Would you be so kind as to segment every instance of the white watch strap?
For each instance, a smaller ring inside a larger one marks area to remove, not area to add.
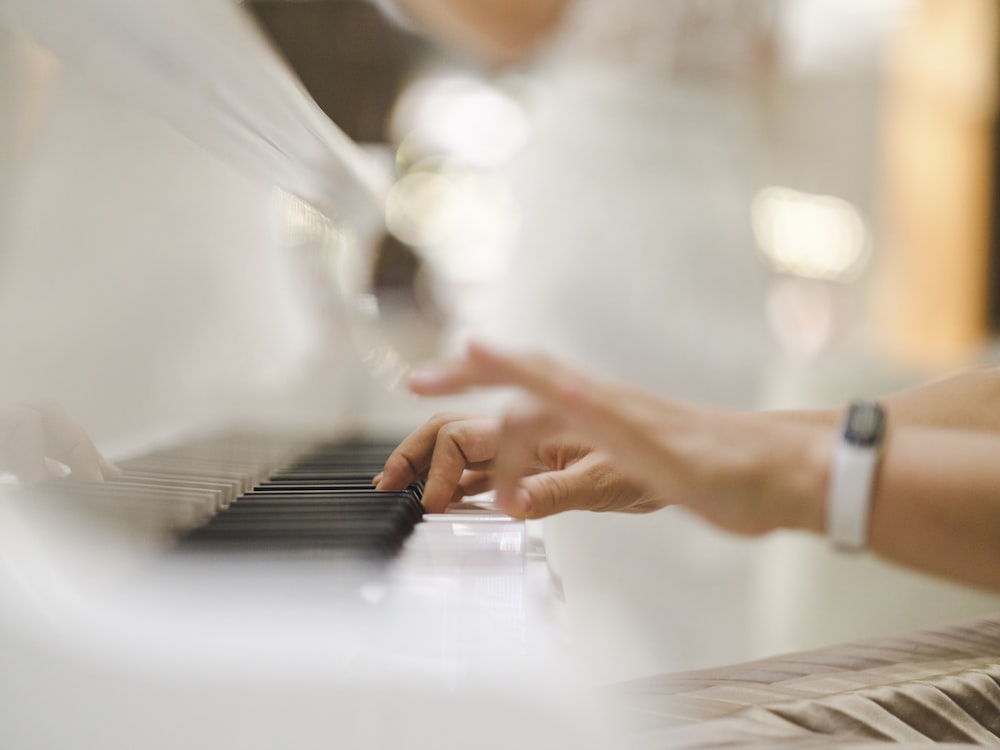
[[[830,539],[838,547],[849,550],[861,550],[867,545],[871,493],[879,451],[872,447],[861,447],[838,440],[832,461],[827,505],[827,528]]]

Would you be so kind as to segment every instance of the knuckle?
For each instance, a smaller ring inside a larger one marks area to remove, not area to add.
[[[467,431],[467,426],[465,422],[461,421],[450,421],[443,425],[438,432],[438,441],[455,441],[461,438]]]
[[[400,451],[395,451],[389,456],[384,465],[383,470],[383,476],[389,481],[398,481],[403,478],[408,481],[411,481],[419,476],[417,469],[416,462],[406,454]]]
[[[584,375],[577,373],[566,373],[559,381],[556,387],[556,397],[561,401],[571,407],[577,409],[592,408],[600,405],[602,401],[596,383]]]
[[[433,415],[428,422],[428,425],[432,425],[437,429],[441,429],[449,424],[461,421],[468,418],[468,415],[457,412],[440,412]]]
[[[464,467],[472,462],[467,454],[467,449],[460,430],[444,429],[438,433],[437,439],[433,452],[431,469],[437,473],[448,472],[453,472],[456,466]]]
[[[525,429],[542,424],[546,419],[548,411],[540,402],[532,398],[521,398],[512,403],[504,413],[502,419],[502,425],[504,429]]]

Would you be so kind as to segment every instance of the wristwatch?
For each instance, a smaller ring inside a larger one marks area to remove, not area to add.
[[[867,542],[871,497],[877,465],[886,427],[886,413],[881,405],[872,400],[856,400],[849,404],[837,437],[830,469],[827,505],[827,533],[833,544],[840,549],[854,551],[863,550]]]

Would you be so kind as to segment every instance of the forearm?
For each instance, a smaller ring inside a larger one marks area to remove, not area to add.
[[[868,547],[877,555],[895,563],[1000,592],[1000,434],[981,430],[902,425],[891,421],[872,491]],[[803,413],[803,419],[762,423],[764,437],[757,458],[763,491],[756,512],[771,516],[770,528],[792,528],[826,534],[826,509],[830,467],[835,443],[834,431],[816,413]]]
[[[408,384],[415,393],[440,396],[473,387],[517,385],[531,394],[530,409],[509,411],[500,422],[496,448],[496,487],[513,502],[517,496],[517,480],[530,473],[525,449],[556,429],[573,431],[583,442],[600,447],[623,476],[656,497],[643,511],[678,502],[717,526],[742,534],[762,534],[778,529],[798,529],[826,535],[830,478],[838,437],[834,425],[838,412],[733,412],[682,403],[611,381],[589,378],[542,355],[508,356],[478,344],[471,344],[464,359],[442,362],[412,373]],[[1000,592],[1000,430],[977,429],[995,425],[993,416],[979,417],[973,406],[991,395],[996,372],[984,370],[891,399],[887,431],[875,477],[868,514],[868,544],[874,553],[904,565]],[[957,409],[970,428],[926,426],[924,420],[943,419]],[[927,398],[943,401],[952,408],[934,409],[923,401]],[[596,505],[564,503],[545,512]],[[515,459],[501,461],[504,450]]]
[[[569,0],[395,0],[396,5],[431,36],[446,44],[494,64],[509,64],[519,62],[530,56],[555,29]]]
[[[895,393],[881,399],[895,424],[1000,430],[1000,367],[990,366],[969,369],[943,379]]]
[[[919,426],[970,429],[1000,430],[1000,366],[984,366],[966,370],[938,380],[878,397],[880,402],[885,406],[894,425]],[[843,409],[816,409],[770,412],[778,420],[794,420],[804,424],[835,426],[842,415]]]
[[[907,427],[893,429],[885,447],[873,494],[870,521],[870,546],[875,553],[902,564],[975,585],[1000,590],[1000,435],[979,431],[964,431],[942,428]]]

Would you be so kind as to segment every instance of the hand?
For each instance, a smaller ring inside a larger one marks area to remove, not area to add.
[[[68,466],[73,478],[97,481],[120,475],[120,470],[102,457],[86,432],[60,406],[49,403],[24,402],[11,404],[0,404],[0,469],[14,474],[22,486],[30,486],[63,473],[55,462]]]
[[[493,489],[497,445],[501,438],[501,422],[495,418],[450,414],[443,414],[433,418],[403,441],[391,454],[382,473],[376,478],[378,490],[399,490],[418,480],[426,482],[422,500],[427,512],[440,513],[452,502]],[[497,502],[501,509],[515,517],[537,518],[572,509],[630,512],[644,512],[661,508],[664,501],[658,496],[647,492],[620,474],[606,455],[568,434],[559,434],[538,442],[513,499]]]
[[[409,378],[410,389],[421,395],[446,395],[478,386],[519,386],[532,397],[493,423],[445,417],[431,422],[402,443],[389,459],[380,487],[396,486],[403,476],[426,476],[434,491],[428,502],[437,510],[469,490],[491,484],[496,487],[498,505],[512,514],[537,517],[573,508],[654,510],[669,503],[680,503],[722,528],[751,535],[781,527],[822,529],[829,436],[825,425],[774,414],[741,414],[676,402],[629,386],[586,377],[544,356],[509,356],[473,343],[464,358],[419,369]],[[566,445],[566,434],[574,435],[578,451],[564,468],[577,466],[576,484],[539,502],[533,490],[539,476],[559,479],[559,463],[551,460],[553,445]],[[628,486],[635,504],[622,500],[627,496],[613,491],[610,503],[599,488],[584,489],[596,469],[617,488]]]

